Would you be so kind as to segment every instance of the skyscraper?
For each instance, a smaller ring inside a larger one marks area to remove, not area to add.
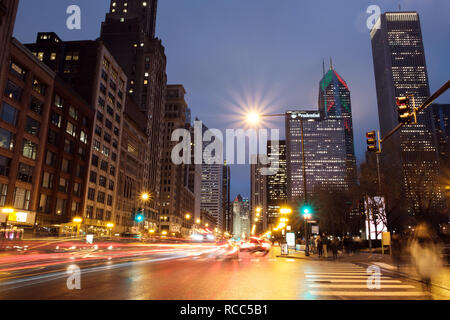
[[[264,230],[275,224],[279,216],[279,213],[282,206],[287,203],[287,183],[286,160],[286,141],[282,140],[275,144],[271,141],[268,141],[267,149],[270,162],[279,169],[275,174],[267,176],[267,206],[266,215],[263,216],[264,222]]]
[[[223,169],[223,164],[209,164],[205,163],[205,159],[203,159],[202,168],[201,197],[201,211],[206,211],[211,216],[215,218],[217,222],[216,225],[219,229],[223,230]],[[210,142],[203,142],[202,150],[203,152]],[[202,129],[203,136],[208,129],[203,123]]]
[[[301,135],[301,127],[303,121],[305,164],[307,194],[309,199],[314,194],[316,190],[325,190],[329,191],[348,190],[352,182],[348,180],[346,128],[345,128],[343,119],[322,119],[320,111],[287,111],[286,116],[286,153],[288,189],[288,199],[291,201],[303,200],[305,195],[303,180]]]
[[[356,184],[356,163],[354,147],[353,127],[352,118],[352,113],[350,91],[348,86],[341,76],[334,70],[331,64],[329,71],[324,76],[320,82],[319,89],[319,110],[323,119],[334,119],[342,121],[344,127],[346,159],[347,181],[349,186]]]
[[[417,12],[387,12],[381,15],[370,34],[371,39],[381,135],[384,136],[399,123],[396,102],[396,97],[407,96],[413,96],[412,101],[418,108],[430,95],[425,55],[419,16]],[[442,201],[442,196],[437,183],[438,172],[439,168],[435,142],[433,123],[432,124],[430,109],[426,109],[418,115],[418,125],[405,125],[399,131],[383,144],[382,163],[382,168],[386,182],[394,184],[404,191],[413,205],[411,207],[417,208],[425,198],[432,201],[432,206],[439,206]],[[418,187],[420,184],[420,191],[415,192],[411,191],[413,185]]]
[[[251,192],[250,203],[250,219],[252,226],[256,224],[255,232],[259,234],[264,230],[266,230],[267,224],[266,214],[267,210],[267,180],[268,176],[261,173],[262,169],[266,167],[260,163],[258,155],[252,155],[252,159],[250,167]],[[255,221],[258,208],[260,210],[259,214],[263,216],[257,219],[260,221]]]
[[[162,178],[161,185],[161,217],[164,218],[161,222],[161,230],[165,230],[171,233],[180,233],[186,237],[193,221],[195,208],[194,190],[189,190],[187,165],[183,164],[177,165],[172,162],[171,157],[173,147],[178,143],[170,140],[173,130],[185,129],[187,105],[185,98],[186,91],[183,85],[168,85],[166,91],[166,99],[164,123],[164,132],[163,157],[161,165]],[[186,214],[189,214],[189,219],[186,218]]]
[[[232,233],[232,223],[233,219],[232,215],[230,194],[231,190],[231,170],[229,165],[225,161],[223,168],[223,187],[222,196],[223,210],[222,208],[223,214],[223,227],[226,232]]]
[[[155,214],[159,213],[160,205],[161,155],[163,140],[162,127],[164,116],[166,78],[166,57],[161,41],[155,37],[156,16],[157,8],[157,0],[142,1],[138,0],[111,0],[110,10],[106,15],[106,20],[102,23],[101,34],[101,39],[112,54],[122,67],[128,78],[127,90],[131,97],[146,115],[147,123],[148,147],[146,151],[144,174],[144,188],[153,194],[149,209]]]

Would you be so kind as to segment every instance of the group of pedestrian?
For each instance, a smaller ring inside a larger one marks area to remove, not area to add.
[[[312,243],[310,247],[311,251],[318,254],[318,257],[323,257],[328,258],[328,250],[332,251],[333,260],[337,260],[339,251],[340,250],[350,255],[355,254],[359,248],[358,243],[354,241],[351,237],[345,237],[342,241],[335,237],[329,237],[324,234],[311,239],[310,243]]]

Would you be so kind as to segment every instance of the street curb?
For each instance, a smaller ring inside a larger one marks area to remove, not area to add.
[[[298,259],[302,259],[311,260],[311,258],[302,257],[288,256],[284,255],[275,256],[278,258],[283,258]]]

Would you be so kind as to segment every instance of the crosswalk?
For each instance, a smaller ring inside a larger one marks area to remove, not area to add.
[[[328,299],[345,298],[354,298],[371,299],[375,298],[426,299],[428,294],[422,291],[419,285],[407,284],[398,279],[394,279],[389,275],[383,274],[382,269],[374,268],[369,269],[350,263],[341,263],[337,265],[333,263],[307,267],[304,272],[306,283],[311,297]]]

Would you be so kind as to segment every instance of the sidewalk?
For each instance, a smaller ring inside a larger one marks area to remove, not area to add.
[[[382,269],[395,273],[399,275],[413,280],[420,281],[420,277],[417,275],[415,267],[413,265],[406,263],[401,264],[398,272],[396,264],[392,262],[390,254],[372,253],[372,255],[367,251],[362,251],[352,255],[344,254],[340,251],[338,255],[337,262],[343,262],[364,264],[365,266],[376,265]],[[289,250],[289,255],[281,255],[281,249],[278,247],[272,247],[277,258],[283,258],[300,259],[314,261],[334,261],[330,251],[327,258],[323,257],[318,257],[317,253],[315,254],[310,253],[309,257],[305,256],[305,251],[296,251],[292,249]],[[450,266],[443,267],[439,274],[432,279],[432,284],[446,290],[450,290]]]

